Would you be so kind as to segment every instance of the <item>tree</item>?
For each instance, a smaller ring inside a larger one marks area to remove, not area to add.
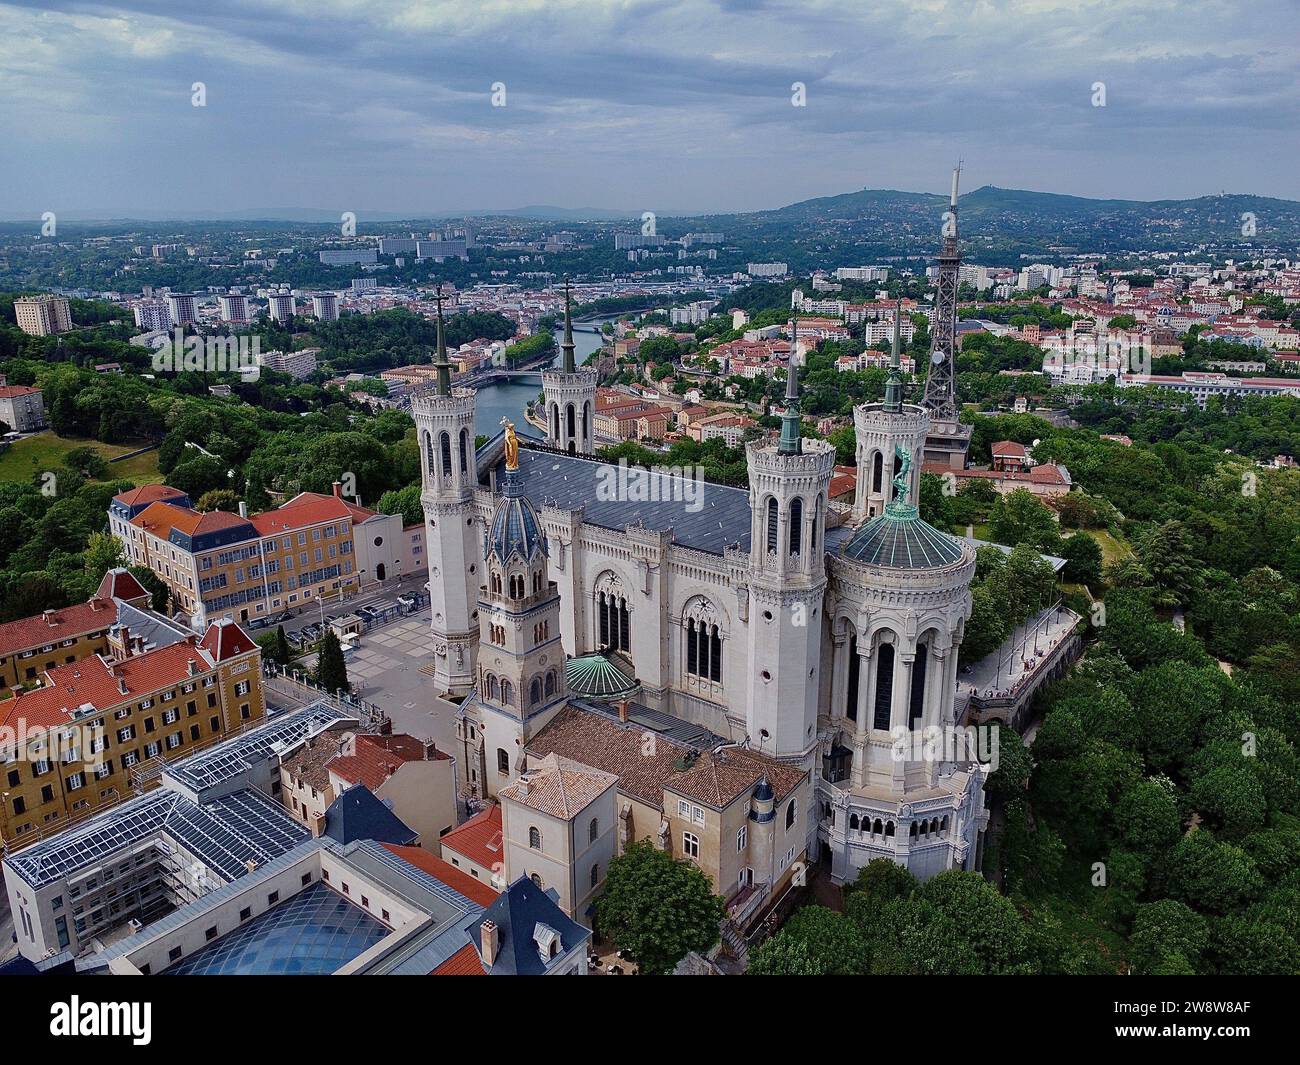
[[[348,679],[346,665],[338,637],[332,627],[327,627],[320,643],[316,671],[316,683],[325,691],[333,694],[351,692],[351,685]]]
[[[610,863],[604,890],[595,902],[597,923],[602,933],[613,939],[620,947],[631,951],[645,973],[668,974],[689,951],[706,952],[719,941],[724,900],[714,894],[707,878],[695,865],[674,859],[645,839],[632,844]]]
[[[378,500],[377,509],[384,514],[401,514],[405,526],[422,524],[425,519],[420,497],[421,487],[418,483],[401,489],[383,493]]]
[[[1165,899],[1139,906],[1133,923],[1133,930],[1130,942],[1132,971],[1140,975],[1152,974],[1171,957],[1180,957],[1193,968],[1197,965],[1208,941],[1208,925],[1206,919],[1181,902]]]
[[[861,929],[845,916],[823,907],[813,905],[798,910],[775,936],[760,947],[751,960],[748,971],[751,975],[864,975],[867,971],[870,957],[868,942]]]
[[[1083,532],[1079,532],[1063,541],[1060,555],[1066,559],[1063,575],[1065,581],[1096,587],[1101,580],[1103,554],[1100,547],[1094,538]]]
[[[1263,885],[1252,859],[1242,849],[1217,840],[1207,829],[1199,829],[1183,837],[1168,855],[1162,871],[1167,895],[1200,911],[1215,914],[1226,914],[1258,896]]]
[[[1159,781],[1145,778],[1133,783],[1121,793],[1115,811],[1116,826],[1124,842],[1138,852],[1153,856],[1160,853],[1176,843],[1181,832],[1181,819],[1174,796],[1172,783],[1166,779]]]
[[[169,613],[168,608],[170,597],[170,591],[161,579],[149,567],[133,566],[127,569],[151,595],[150,608],[157,613],[165,614]]]
[[[1054,552],[1058,547],[1060,536],[1058,527],[1052,512],[1039,499],[1026,489],[1018,489],[1001,497],[994,503],[989,517],[990,533],[997,542],[1010,546],[1026,543],[1036,548]]]
[[[1010,727],[995,723],[987,727],[996,729],[992,748],[997,752],[997,764],[987,779],[985,786],[987,792],[994,795],[1015,796],[1023,794],[1027,786],[1031,774],[1032,758],[1019,733]]]
[[[238,513],[240,499],[238,493],[230,489],[224,488],[208,490],[196,501],[195,508],[200,512],[221,511],[231,513]]]

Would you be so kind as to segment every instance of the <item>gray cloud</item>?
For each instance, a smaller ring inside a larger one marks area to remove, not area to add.
[[[1289,2],[1054,0],[893,3],[536,0],[358,3],[352,0],[232,0],[225,3],[44,0],[0,5],[0,134],[23,149],[0,158],[7,213],[118,208],[215,211],[278,205],[421,211],[543,202],[670,212],[760,208],[866,186],[940,189],[953,158],[964,156],[972,181],[1095,196],[1158,198],[1231,190],[1294,196],[1300,46],[1285,34]],[[208,85],[208,107],[189,106],[193,81]],[[508,106],[491,107],[490,85],[506,84]],[[807,85],[808,106],[791,107],[791,84]],[[1092,107],[1092,85],[1106,83],[1107,106]]]

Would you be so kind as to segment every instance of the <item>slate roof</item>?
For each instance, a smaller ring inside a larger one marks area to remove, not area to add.
[[[566,916],[549,893],[538,887],[528,877],[520,877],[483,913],[482,918],[470,931],[472,945],[481,950],[481,927],[483,922],[492,920],[498,928],[499,952],[490,969],[490,975],[544,975],[549,967],[541,959],[538,946],[533,937],[538,925],[544,925],[559,934],[562,948],[556,957],[561,957],[590,939],[590,931]]]
[[[678,544],[719,555],[729,543],[738,543],[745,551],[749,548],[751,515],[747,490],[711,484],[689,485],[692,503],[679,479],[630,468],[623,476],[632,480],[619,481],[620,467],[595,459],[532,449],[524,441],[520,451],[521,480],[525,496],[539,509],[548,504],[568,509],[584,508],[584,521],[620,532],[628,525],[642,524],[648,529],[659,531],[673,530]],[[643,494],[645,499],[608,499],[601,496]],[[625,484],[635,491],[608,491],[607,485]]]
[[[365,840],[408,846],[418,842],[418,834],[405,825],[394,813],[363,784],[358,784],[338,796],[326,811],[326,825],[323,834],[342,844]]]

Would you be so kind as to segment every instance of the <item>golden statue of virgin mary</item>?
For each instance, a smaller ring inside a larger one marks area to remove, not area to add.
[[[500,422],[505,428],[505,469],[517,472],[519,468],[519,444],[513,423],[503,417]]]

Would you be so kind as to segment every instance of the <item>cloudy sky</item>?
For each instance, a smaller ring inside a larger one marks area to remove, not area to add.
[[[764,208],[865,187],[944,191],[952,162],[965,159],[967,188],[988,184],[1092,196],[1148,199],[1231,192],[1300,197],[1300,41],[1295,0],[564,0],[50,0],[0,2],[0,218],[106,211],[216,213],[282,207],[410,213],[548,204],[679,213]],[[206,107],[191,106],[193,83],[206,86]],[[806,85],[806,106],[792,106],[795,82]],[[493,83],[505,85],[505,106],[493,106]],[[1105,107],[1093,106],[1097,82],[1104,83]]]

